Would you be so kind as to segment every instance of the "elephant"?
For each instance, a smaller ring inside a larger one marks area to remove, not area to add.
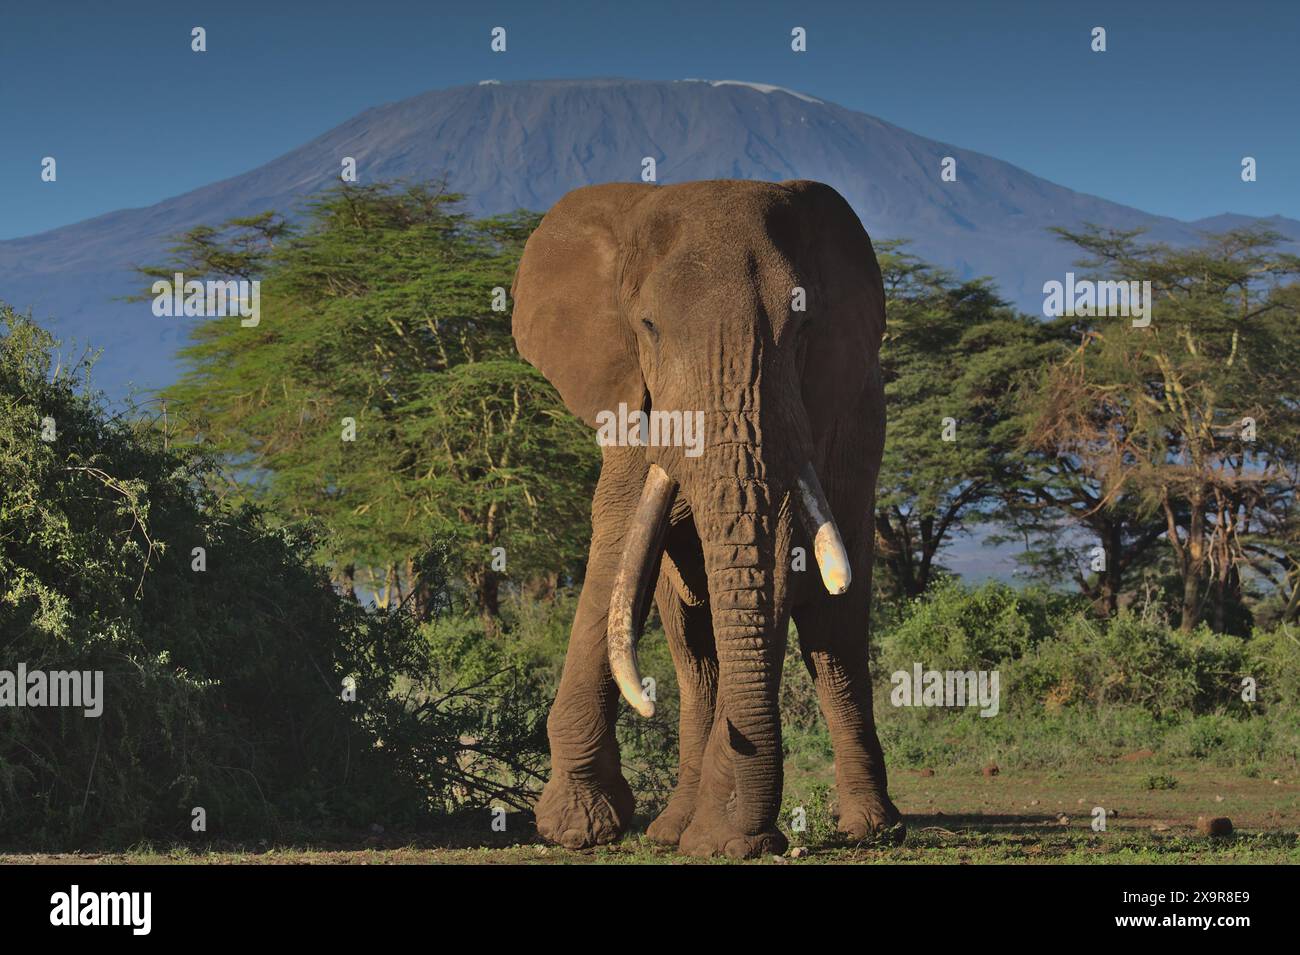
[[[875,489],[884,439],[884,393],[878,357],[885,321],[883,282],[870,238],[850,205],[830,186],[813,181],[713,180],[666,185],[615,183],[576,188],[552,207],[526,242],[512,285],[512,331],[519,353],[553,384],[567,409],[593,428],[621,408],[641,413],[627,440],[602,440],[601,469],[594,495],[589,556],[558,691],[547,720],[552,770],[534,810],[540,836],[568,848],[582,848],[619,839],[635,813],[633,792],[622,775],[615,729],[620,695],[642,716],[655,711],[639,671],[636,648],[652,592],[672,655],[680,696],[678,779],[664,810],[647,828],[647,837],[689,855],[743,858],[784,853],[789,843],[777,825],[784,783],[778,693],[791,618],[833,742],[840,831],[857,840],[902,833],[902,817],[888,796],[886,767],[874,723],[868,651]],[[644,421],[658,413],[661,424],[679,412],[704,424],[695,454],[679,440],[647,441]]]

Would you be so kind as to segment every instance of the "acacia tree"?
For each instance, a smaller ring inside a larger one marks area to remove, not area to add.
[[[1107,483],[1107,472],[1096,473],[1071,456],[1057,456],[1047,433],[1038,433],[1027,446],[1025,478],[1020,484],[1006,489],[997,516],[1004,530],[990,538],[994,541],[1021,540],[1026,547],[1017,558],[1039,577],[1073,581],[1100,614],[1114,615],[1135,572],[1151,566],[1165,528],[1164,518],[1123,487]],[[1081,540],[1070,533],[1073,526],[1084,528],[1089,535]]]
[[[524,581],[556,572],[578,576],[585,556],[582,530],[598,463],[594,441],[565,413],[549,384],[514,352],[506,295],[518,256],[538,216],[526,213],[475,221],[454,210],[460,198],[437,185],[343,184],[312,201],[302,230],[272,229],[278,220],[268,215],[189,233],[173,249],[173,261],[146,274],[185,273],[187,278],[258,275],[261,280],[261,323],[249,329],[236,318],[212,319],[194,327],[194,343],[182,352],[190,368],[165,397],[184,415],[191,433],[225,456],[231,477],[226,493],[255,497],[285,518],[319,520],[329,529],[327,559],[342,587],[369,590],[380,605],[409,601],[421,617],[427,617],[445,557],[459,573],[473,604],[492,626],[502,580]]]
[[[1179,584],[1181,628],[1191,630],[1207,613],[1217,630],[1226,628],[1230,609],[1243,600],[1242,570],[1287,559],[1277,550],[1279,518],[1294,503],[1296,454],[1300,441],[1300,390],[1293,371],[1300,363],[1293,298],[1279,283],[1300,273],[1300,259],[1275,251],[1280,235],[1260,230],[1239,230],[1207,238],[1202,246],[1188,251],[1138,243],[1138,233],[1089,229],[1079,232],[1059,231],[1091,256],[1080,264],[1109,279],[1151,282],[1153,310],[1149,326],[1137,327],[1129,317],[1075,316],[1066,322],[1079,344],[1042,377],[1030,405],[1029,444],[1094,489],[1094,512],[1157,514]],[[1150,542],[1154,530],[1149,524],[1133,537],[1134,545]]]
[[[1134,452],[1127,438],[1125,414],[1108,395],[1077,396],[1070,389],[1073,383],[1058,372],[1080,346],[1080,333],[1074,318],[1058,318],[1043,325],[1058,351],[1034,375],[1022,381],[1016,400],[1019,410],[1016,423],[1024,456],[1023,481],[1002,488],[997,517],[1002,530],[993,536],[993,541],[1021,540],[1025,547],[1017,559],[1042,579],[1073,580],[1099,613],[1113,616],[1134,573],[1151,566],[1167,524],[1162,514],[1124,480],[1134,463]],[[1072,440],[1087,445],[1087,454],[1072,453]],[[1060,413],[1073,402],[1072,415]]]
[[[895,596],[913,597],[923,592],[933,578],[941,550],[976,521],[983,520],[1003,488],[1017,486],[1022,479],[1012,405],[1013,384],[1039,361],[1049,346],[1039,322],[1008,309],[985,280],[960,282],[903,250],[900,242],[883,242],[878,247],[887,303],[888,325],[880,353],[888,410],[888,431],[876,502],[877,553],[883,568],[883,587]]]

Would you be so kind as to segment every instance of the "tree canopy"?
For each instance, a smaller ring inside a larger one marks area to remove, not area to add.
[[[1113,612],[1122,572],[1159,538],[1168,550],[1166,562],[1178,580],[1177,610],[1186,631],[1208,614],[1217,631],[1233,626],[1232,614],[1242,612],[1244,572],[1253,572],[1294,594],[1298,582],[1293,518],[1300,448],[1300,337],[1296,333],[1295,288],[1284,283],[1300,274],[1300,258],[1275,251],[1280,236],[1261,230],[1238,230],[1209,238],[1196,249],[1175,249],[1139,242],[1139,234],[1089,230],[1061,233],[1089,255],[1081,264],[1110,279],[1150,282],[1153,307],[1148,325],[1121,316],[1083,315],[1061,317],[1056,324],[1074,342],[1044,370],[1025,398],[1025,434],[1039,468],[1033,498],[1102,532],[1107,551],[1108,607]]]
[[[193,327],[194,343],[182,352],[190,369],[164,396],[186,423],[186,431],[224,458],[231,472],[227,493],[251,496],[285,517],[319,519],[329,531],[328,559],[341,585],[372,591],[382,606],[411,599],[423,618],[431,612],[427,575],[447,561],[464,581],[469,603],[488,617],[496,614],[502,581],[544,586],[582,573],[589,501],[599,461],[594,442],[563,407],[547,382],[517,356],[510,335],[508,290],[522,245],[539,218],[527,212],[475,221],[454,210],[460,198],[435,184],[359,186],[345,183],[312,201],[303,227],[292,230],[272,214],[188,232],[173,250],[173,262],[145,271],[148,275],[257,276],[261,282],[261,321],[251,329],[235,318],[209,320]]]
[[[876,525],[884,585],[893,595],[913,597],[924,591],[935,576],[942,549],[975,524],[984,521],[1004,490],[1022,481],[1014,407],[1015,383],[1049,355],[1048,338],[1040,323],[1009,308],[985,280],[958,281],[907,252],[901,242],[879,243],[879,255],[886,294],[887,330],[880,354],[887,401],[887,438],[878,489]]]

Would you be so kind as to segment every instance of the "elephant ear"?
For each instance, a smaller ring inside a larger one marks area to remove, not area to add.
[[[646,394],[633,333],[621,316],[622,283],[626,281],[627,244],[623,239],[635,208],[655,187],[642,184],[609,184],[578,189],[567,194],[547,214],[528,240],[512,285],[512,331],[519,353],[555,386],[568,409],[594,428],[598,411],[616,411],[620,403],[639,410]]]
[[[811,321],[825,327],[813,327],[804,367],[803,398],[815,430],[827,429],[843,414],[854,414],[858,397],[876,371],[885,322],[883,282],[871,240],[854,210],[836,190],[822,183],[798,179],[781,184],[791,191],[799,222],[801,272],[811,276],[807,308]],[[815,432],[814,440],[820,444],[823,435]]]

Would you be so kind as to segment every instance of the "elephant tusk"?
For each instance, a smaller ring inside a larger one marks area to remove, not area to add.
[[[641,716],[652,717],[656,706],[645,694],[638,666],[636,648],[645,602],[662,548],[662,541],[676,489],[675,483],[660,466],[651,463],[640,499],[628,530],[619,568],[611,594],[607,634],[608,657],[613,676],[622,695]]]
[[[852,576],[849,561],[842,539],[815,471],[810,462],[804,465],[797,478],[799,509],[806,530],[813,540],[815,557],[826,589],[831,595],[839,595],[848,591]]]

